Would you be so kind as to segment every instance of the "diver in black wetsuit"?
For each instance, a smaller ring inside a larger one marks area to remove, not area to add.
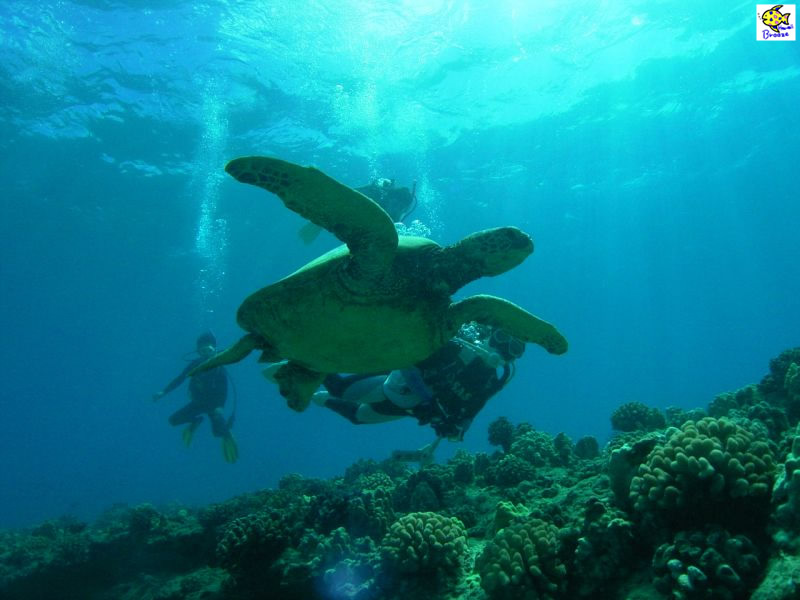
[[[190,445],[195,431],[203,421],[203,413],[207,414],[211,422],[213,436],[222,438],[223,454],[227,462],[235,462],[238,458],[238,448],[231,432],[234,415],[227,419],[223,415],[223,408],[227,399],[228,377],[226,370],[221,366],[198,374],[190,379],[188,391],[190,399],[189,403],[172,414],[169,418],[169,423],[174,426],[189,424],[182,433],[184,444]],[[153,395],[153,400],[156,401],[180,386],[187,377],[190,371],[216,353],[216,339],[209,331],[197,338],[196,347],[198,357],[193,359],[176,378],[162,390]]]
[[[410,189],[406,187],[396,187],[393,179],[380,178],[365,186],[356,188],[357,191],[367,196],[381,206],[395,223],[402,221],[417,207],[416,181]],[[323,229],[312,223],[308,223],[300,229],[299,234],[302,240],[307,244],[312,242]]]
[[[410,368],[379,375],[329,375],[324,382],[325,391],[318,392],[313,396],[314,403],[331,409],[356,424],[379,423],[410,416],[416,418],[421,425],[430,424],[439,438],[461,441],[474,418],[491,398],[509,382],[514,372],[513,362],[524,353],[525,343],[501,330],[473,324],[465,327],[443,347],[431,356]]]

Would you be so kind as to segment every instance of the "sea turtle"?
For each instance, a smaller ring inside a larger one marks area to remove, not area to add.
[[[272,376],[292,409],[303,412],[327,373],[377,373],[408,367],[432,354],[457,332],[462,324],[474,321],[502,328],[517,338],[543,346],[549,353],[560,354],[567,350],[567,342],[557,329],[507,300],[487,295],[475,295],[452,303],[450,295],[475,278],[500,274],[520,264],[533,250],[532,238],[515,227],[501,227],[477,232],[446,248],[426,238],[399,236],[390,217],[377,203],[312,167],[305,167],[274,158],[252,156],[233,159],[224,169],[240,182],[259,186],[277,195],[286,207],[334,234],[344,245],[327,252],[286,277],[248,296],[237,311],[237,323],[248,333],[229,348],[197,367],[191,374],[241,360],[253,350],[261,350],[261,362],[287,361]]]

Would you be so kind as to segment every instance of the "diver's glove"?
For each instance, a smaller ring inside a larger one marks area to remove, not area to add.
[[[165,394],[163,391],[160,391],[154,394],[153,393],[152,400],[155,402],[161,399]]]

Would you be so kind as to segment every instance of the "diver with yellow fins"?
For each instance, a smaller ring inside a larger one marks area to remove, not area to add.
[[[412,188],[395,186],[395,180],[386,178],[378,178],[366,186],[354,189],[368,197],[381,206],[395,223],[402,221],[417,207],[416,182],[413,183]],[[305,244],[312,243],[323,229],[313,223],[308,223],[299,230],[298,234]]]
[[[190,402],[169,417],[169,423],[174,426],[187,425],[182,432],[183,443],[188,447],[192,442],[194,433],[203,421],[203,414],[207,415],[211,423],[213,436],[222,438],[223,456],[227,463],[234,463],[238,458],[238,448],[231,431],[235,419],[236,407],[235,389],[234,393],[234,407],[230,416],[226,419],[223,413],[223,408],[226,403],[229,377],[224,367],[218,367],[199,374],[191,378],[188,387]],[[174,379],[162,390],[152,396],[155,402],[180,386],[187,377],[190,371],[216,353],[216,338],[211,332],[205,332],[198,337],[196,343],[197,357],[192,359],[178,376]]]

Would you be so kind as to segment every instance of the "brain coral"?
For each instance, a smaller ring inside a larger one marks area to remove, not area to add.
[[[461,521],[454,517],[445,517],[433,512],[418,512],[405,515],[392,524],[381,545],[381,565],[388,572],[419,575],[438,574],[454,574],[461,571],[464,557],[467,549],[466,531]]]
[[[535,598],[549,599],[559,597],[564,589],[566,578],[566,568],[558,558],[559,542],[557,527],[538,519],[532,519],[523,523],[516,523],[499,531],[476,560],[476,567],[481,577],[481,586],[491,600],[505,599],[509,600]]]
[[[640,516],[657,521],[685,524],[737,522],[746,515],[749,522],[754,524],[766,517],[775,468],[775,463],[771,449],[764,439],[724,418],[718,419],[708,417],[698,421],[689,421],[679,430],[675,430],[665,443],[656,445],[631,481],[629,494],[632,506]]]

